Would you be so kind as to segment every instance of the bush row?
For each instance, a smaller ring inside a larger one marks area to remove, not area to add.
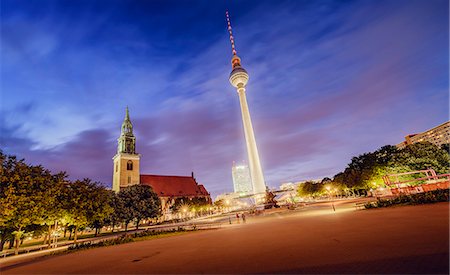
[[[122,244],[132,242],[137,238],[151,236],[160,235],[177,232],[183,232],[187,230],[182,227],[177,227],[179,228],[166,231],[149,230],[149,229],[141,232],[137,232],[132,234],[125,234],[113,239],[110,239],[98,242],[94,242],[90,241],[76,244],[73,244],[69,246],[68,250],[76,250],[93,248],[98,247],[108,246]]]
[[[412,205],[432,203],[441,202],[449,202],[449,189],[439,189],[435,190],[421,193],[405,195],[403,194],[395,198],[389,199],[378,199],[374,202],[369,202],[364,205],[366,209],[374,208],[387,207],[398,205]]]

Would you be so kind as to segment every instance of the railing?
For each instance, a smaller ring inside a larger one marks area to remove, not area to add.
[[[414,182],[425,181],[428,183],[435,183],[437,182],[450,180],[450,174],[445,174],[437,175],[435,171],[432,169],[429,169],[425,170],[421,170],[409,172],[400,173],[396,174],[391,174],[383,176],[383,180],[386,185],[389,186],[395,185],[399,188],[401,184],[405,184]],[[416,174],[420,174],[418,173],[423,173],[427,176],[418,178],[401,181],[399,180],[399,176],[409,175]],[[391,177],[395,177],[395,182],[391,181]]]

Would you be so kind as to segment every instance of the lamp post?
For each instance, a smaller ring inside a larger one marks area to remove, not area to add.
[[[329,199],[331,202],[332,208],[334,212],[335,210],[335,208],[334,203],[335,202],[331,201],[331,194],[330,189],[331,191],[331,186],[328,185],[324,188],[326,188],[329,198]]]

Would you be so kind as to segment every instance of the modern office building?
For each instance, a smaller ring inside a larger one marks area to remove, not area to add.
[[[252,193],[253,189],[252,188],[252,184],[249,167],[245,164],[237,164],[233,161],[232,170],[232,174],[234,190],[235,193],[244,194],[248,194]]]
[[[408,145],[413,144],[418,142],[427,141],[436,145],[439,146],[450,143],[450,121],[447,121],[433,128],[428,130],[421,133],[406,135],[404,141],[396,145],[400,150]]]

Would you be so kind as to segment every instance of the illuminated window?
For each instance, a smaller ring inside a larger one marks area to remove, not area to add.
[[[130,159],[127,163],[127,170],[133,170],[133,163]]]

